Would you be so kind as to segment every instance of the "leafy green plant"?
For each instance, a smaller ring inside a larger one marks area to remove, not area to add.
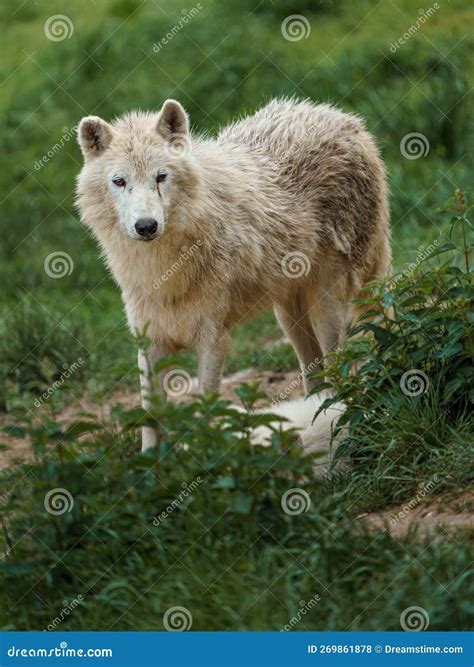
[[[380,475],[403,477],[401,471],[412,470],[404,479],[413,485],[422,462],[433,458],[439,460],[439,449],[456,448],[456,435],[462,434],[461,447],[466,454],[469,449],[469,430],[472,426],[472,406],[474,382],[472,325],[473,321],[473,285],[469,261],[470,247],[468,239],[470,225],[466,197],[458,191],[445,209],[451,213],[452,236],[458,240],[433,247],[433,251],[417,265],[387,281],[373,285],[357,302],[365,310],[362,318],[352,329],[344,349],[336,353],[325,373],[327,382],[321,386],[331,389],[331,397],[326,400],[321,410],[335,402],[342,402],[348,407],[334,429],[334,435],[340,439],[336,457],[350,455],[362,469],[377,469]],[[465,479],[470,474],[466,468],[458,465],[458,475]]]
[[[59,629],[79,630],[162,629],[165,610],[179,603],[192,613],[194,630],[278,630],[285,626],[303,604],[317,594],[321,599],[294,629],[399,629],[399,615],[412,594],[432,613],[434,627],[442,630],[465,625],[468,611],[458,604],[457,593],[464,584],[456,573],[463,573],[469,561],[468,536],[458,535],[455,543],[414,542],[410,536],[394,540],[388,533],[373,534],[355,520],[351,509],[357,487],[346,501],[331,480],[313,480],[310,462],[288,436],[276,431],[271,446],[252,446],[248,438],[256,418],[211,395],[189,403],[157,403],[154,411],[116,409],[109,425],[83,420],[67,425],[52,421],[15,430],[17,436],[31,436],[37,460],[13,468],[1,477],[3,537],[0,544],[5,556],[0,562],[0,628],[14,630],[47,628],[66,601],[81,595],[82,605],[69,614]],[[160,428],[161,446],[144,454],[138,453],[133,433],[144,423]],[[284,494],[296,491],[305,502],[299,512],[284,511]],[[253,386],[242,386],[238,396],[250,410],[261,394]],[[351,488],[348,478],[338,481]],[[446,586],[454,593],[446,599]]]

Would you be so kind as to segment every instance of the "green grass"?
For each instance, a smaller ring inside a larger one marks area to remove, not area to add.
[[[359,473],[326,482],[302,478],[309,473],[309,465],[294,452],[282,458],[274,448],[250,452],[245,441],[228,448],[232,429],[219,430],[207,423],[193,442],[192,456],[174,447],[158,462],[156,454],[124,456],[125,441],[107,439],[100,433],[95,446],[83,442],[82,446],[66,435],[55,456],[12,472],[4,487],[11,490],[9,507],[13,514],[7,529],[14,556],[3,563],[2,626],[11,629],[46,627],[62,608],[62,601],[83,596],[85,604],[68,617],[61,629],[162,629],[162,617],[167,608],[179,605],[191,610],[195,629],[279,629],[293,617],[303,601],[318,595],[322,598],[297,629],[399,629],[399,614],[414,601],[429,610],[433,629],[465,629],[469,623],[468,608],[458,600],[466,584],[464,573],[469,564],[470,536],[461,532],[453,540],[413,539],[412,535],[397,540],[384,533],[372,534],[353,521],[358,512],[384,494],[384,503],[399,496],[390,477],[370,475]],[[308,512],[290,517],[281,510],[280,499],[284,490],[304,487],[312,501]],[[71,512],[54,517],[44,512],[44,494],[52,488],[66,488],[75,501]],[[195,480],[203,480],[192,494],[156,526],[152,522],[183,490],[183,479],[188,485]],[[169,407],[167,425],[182,433],[196,407]],[[413,466],[405,471],[405,495],[431,471],[424,467],[413,475]],[[432,457],[431,470],[446,464],[443,456]],[[36,433],[38,452],[41,452],[40,433]],[[212,404],[205,404],[200,410],[212,409]]]
[[[368,348],[349,346],[328,375],[342,398],[353,400],[348,415],[349,434],[339,452],[352,456],[353,470],[327,480],[314,479],[310,467],[294,447],[279,448],[281,436],[276,432],[273,447],[255,450],[237,434],[249,427],[248,416],[233,415],[212,397],[186,406],[158,406],[164,438],[160,452],[138,454],[137,425],[146,418],[140,411],[116,411],[104,422],[69,428],[57,420],[65,405],[73,409],[84,394],[97,401],[109,400],[117,389],[137,390],[136,345],[127,329],[120,296],[104,266],[94,241],[80,224],[73,203],[74,180],[82,160],[74,138],[68,139],[39,170],[34,165],[87,113],[111,118],[134,107],[157,109],[168,95],[183,101],[196,129],[210,132],[277,95],[295,95],[335,103],[362,116],[378,141],[389,172],[395,269],[402,271],[432,243],[446,244],[453,221],[437,210],[456,188],[467,189],[472,171],[472,120],[468,98],[474,71],[473,42],[468,29],[474,17],[470,2],[455,0],[441,7],[395,54],[389,48],[418,18],[411,0],[316,3],[306,0],[230,1],[218,9],[209,3],[157,54],[152,48],[179,20],[182,10],[171,0],[155,3],[109,0],[90,5],[79,0],[20,4],[4,0],[0,14],[10,25],[3,36],[2,95],[0,107],[4,117],[0,265],[0,406],[13,434],[30,436],[34,442],[35,460],[2,472],[0,492],[5,508],[0,545],[12,552],[1,561],[0,629],[43,629],[60,613],[65,601],[84,598],[59,629],[163,629],[163,614],[170,606],[187,606],[193,617],[193,629],[281,629],[315,594],[321,597],[295,629],[400,629],[400,612],[414,604],[430,612],[430,629],[463,630],[470,626],[468,578],[472,534],[463,528],[454,536],[392,536],[381,531],[371,532],[357,518],[361,513],[390,508],[415,497],[420,485],[440,476],[435,494],[462,494],[469,484],[472,423],[465,401],[464,363],[473,349],[469,326],[458,329],[468,298],[454,289],[446,299],[437,293],[440,283],[462,279],[439,268],[445,257],[456,267],[462,267],[462,254],[433,258],[427,278],[409,288],[440,297],[440,326],[406,308],[409,343],[400,339],[396,321],[388,330],[398,339],[385,345],[380,331],[366,332]],[[288,370],[296,367],[295,355],[269,312],[235,328],[226,373],[245,368]],[[438,373],[429,393],[413,401],[399,394],[396,378],[410,367]],[[56,43],[45,38],[44,25],[49,16],[66,13],[75,27],[71,38]],[[56,516],[44,511],[45,493],[56,487],[68,489],[75,501],[72,511]],[[311,499],[309,511],[292,517],[281,510],[281,496],[292,487],[304,489]],[[308,38],[293,43],[282,38],[281,22],[292,13],[308,19],[312,31]],[[404,158],[399,147],[404,136],[414,132],[426,135],[430,152],[415,161]],[[45,273],[45,258],[57,251],[69,254],[73,272],[57,280]],[[157,527],[152,520],[198,475],[204,482]],[[368,352],[376,361],[359,376],[345,374],[348,363]],[[63,368],[81,357],[85,362],[63,383]],[[34,403],[56,382],[56,389],[38,411]],[[195,368],[194,354],[185,352],[182,363]],[[402,281],[391,294],[401,304]],[[251,402],[257,395],[248,388],[242,392]],[[184,437],[190,451],[174,445]]]
[[[83,602],[63,623],[61,629],[163,630],[163,615],[170,606],[185,606],[193,616],[193,630],[277,630],[287,624],[303,605],[318,594],[321,598],[296,628],[300,630],[398,630],[401,611],[415,603],[430,614],[431,629],[467,629],[470,622],[468,579],[472,537],[466,529],[422,538],[412,533],[396,538],[382,532],[369,532],[363,521],[355,519],[363,511],[414,498],[421,484],[430,482],[435,471],[442,477],[437,492],[462,488],[469,480],[465,462],[468,427],[457,426],[456,434],[432,447],[434,436],[422,443],[404,442],[404,457],[389,448],[375,466],[355,463],[354,470],[327,480],[313,479],[310,462],[294,446],[282,455],[283,436],[276,432],[273,447],[251,447],[247,438],[236,437],[251,425],[247,414],[236,413],[211,397],[193,404],[161,405],[158,411],[163,436],[160,450],[138,455],[129,435],[144,418],[139,411],[114,413],[122,426],[121,433],[92,423],[61,428],[55,421],[30,429],[38,461],[12,469],[3,479],[7,520],[3,534],[12,552],[0,565],[2,580],[0,627],[7,629],[43,629],[60,613],[64,601],[83,597]],[[53,489],[67,489],[69,511],[55,515],[45,511],[46,496]],[[292,516],[281,509],[284,492],[306,493],[306,511]],[[248,389],[241,395],[251,402],[258,395]],[[449,433],[449,427],[437,425],[438,436]],[[189,452],[175,443],[191,440]],[[88,439],[78,438],[80,432],[92,434]],[[402,427],[407,431],[418,415]],[[370,453],[375,461],[376,447]]]

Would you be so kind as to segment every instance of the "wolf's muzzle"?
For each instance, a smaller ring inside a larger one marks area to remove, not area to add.
[[[158,228],[158,224],[156,220],[152,218],[140,218],[135,224],[135,229],[138,234],[145,239],[149,239],[153,238]]]

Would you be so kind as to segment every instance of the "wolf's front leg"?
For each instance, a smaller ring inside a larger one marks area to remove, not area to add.
[[[144,410],[150,410],[152,407],[151,397],[154,392],[162,391],[162,382],[161,373],[157,374],[154,373],[154,367],[159,359],[167,355],[170,351],[163,346],[152,343],[146,350],[140,349],[138,352],[138,366],[140,374],[140,381],[142,406]],[[142,429],[142,446],[141,451],[143,452],[153,447],[157,444],[157,435],[155,429],[145,426]]]
[[[213,332],[202,336],[200,344],[197,349],[198,361],[199,393],[202,393],[206,391],[215,392],[219,390],[220,383],[222,376],[225,361],[229,347],[230,341],[230,334],[226,331],[222,331],[217,334]]]

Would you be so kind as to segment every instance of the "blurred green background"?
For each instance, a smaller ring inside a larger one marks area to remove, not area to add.
[[[395,263],[398,269],[415,260],[421,248],[443,235],[447,227],[435,210],[452,194],[454,187],[466,188],[471,165],[468,153],[473,128],[468,95],[474,72],[472,38],[467,36],[474,9],[468,1],[454,0],[421,10],[410,0],[316,2],[305,0],[232,0],[182,5],[171,0],[138,2],[133,0],[15,2],[4,0],[0,8],[1,18],[8,26],[2,37],[2,85],[3,148],[0,280],[3,323],[0,363],[9,377],[23,389],[31,382],[47,382],[64,356],[71,362],[81,354],[87,361],[83,372],[91,390],[100,382],[103,368],[109,385],[132,378],[135,382],[133,349],[126,327],[119,296],[100,259],[96,244],[79,222],[74,206],[74,179],[82,164],[73,129],[83,115],[96,114],[109,119],[133,108],[158,109],[168,96],[183,102],[196,130],[215,133],[219,126],[252,111],[274,96],[292,95],[339,104],[343,109],[360,114],[379,142],[390,176]],[[251,364],[266,368],[277,361],[282,367],[296,366],[291,350],[283,348],[269,360],[262,353],[265,344],[280,336],[270,313],[237,330],[228,371]],[[60,279],[49,278],[44,269],[45,257],[56,251],[67,252],[73,260],[73,272]],[[399,149],[404,136],[415,132],[425,136],[427,155],[408,160]],[[289,40],[283,35],[285,22],[290,15],[299,15],[300,28],[287,26]],[[31,325],[28,335],[13,334],[25,320]],[[48,335],[53,325],[55,338]]]

